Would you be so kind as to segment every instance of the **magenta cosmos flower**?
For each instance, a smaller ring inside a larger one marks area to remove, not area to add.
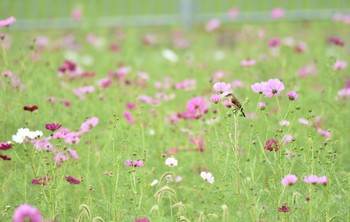
[[[299,95],[294,91],[290,91],[285,95],[287,96],[289,100],[294,101],[296,101]]]
[[[40,211],[34,207],[28,204],[25,204],[21,205],[17,208],[16,209],[13,216],[13,222],[23,222],[28,220],[31,222],[42,222],[42,217]]]
[[[204,99],[203,99],[199,97],[196,97],[189,100],[186,105],[187,115],[188,113],[191,118],[199,118],[203,116],[208,110],[208,107]]]
[[[292,185],[296,183],[298,179],[297,176],[289,174],[290,175],[285,176],[282,180],[283,181],[281,181],[284,186],[287,186]]]
[[[57,123],[52,123],[50,124],[46,124],[45,127],[46,129],[54,132],[55,131],[61,127],[61,125]]]
[[[12,24],[16,21],[16,18],[11,16],[11,17],[8,18],[4,20],[0,20],[0,27],[3,27],[8,26]]]
[[[143,217],[143,218],[136,219],[135,222],[150,222],[150,221],[147,217]]]
[[[229,91],[231,88],[231,84],[223,82],[218,82],[213,85],[214,90],[222,94],[223,93]]]
[[[38,106],[34,106],[36,105],[32,106],[25,106],[24,105],[23,110],[32,112],[38,109]]]
[[[271,79],[267,81],[266,84],[263,85],[263,94],[267,97],[272,97],[276,95],[279,95],[284,89],[285,88],[283,82],[282,82],[278,79]]]
[[[277,141],[274,139],[270,139],[272,140],[267,140],[266,142],[266,146],[265,144],[264,149],[272,152],[273,151],[277,152],[279,150],[279,146]]]
[[[81,182],[81,181],[71,176],[66,176],[66,180],[70,183],[75,184],[80,184]]]
[[[277,210],[280,212],[286,213],[290,211],[290,208],[284,205],[282,206]]]

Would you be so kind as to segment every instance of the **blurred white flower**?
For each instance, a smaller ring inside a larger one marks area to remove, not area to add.
[[[27,136],[28,137],[31,139],[39,138],[39,137],[43,136],[43,135],[42,131],[37,130],[35,131],[30,131]]]
[[[174,63],[178,61],[178,57],[176,53],[169,49],[164,49],[162,52],[163,57],[169,61]]]
[[[23,143],[24,139],[27,137],[30,132],[31,131],[27,128],[20,128],[19,130],[18,128],[17,134],[12,136],[12,140],[15,142],[21,144],[19,143]]]
[[[178,160],[174,159],[176,158],[170,157],[166,159],[165,163],[167,166],[174,167],[178,165]]]
[[[156,183],[157,185],[159,181],[156,179],[149,185],[152,187],[156,185]]]
[[[210,172],[206,172],[202,171],[200,175],[203,179],[204,180],[212,184],[216,181],[215,180],[213,176]]]

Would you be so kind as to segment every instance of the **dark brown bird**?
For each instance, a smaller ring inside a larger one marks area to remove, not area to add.
[[[244,118],[245,116],[246,118],[244,111],[243,113],[243,108],[241,104],[237,98],[236,98],[234,94],[230,93],[225,96],[226,97],[230,97],[231,102],[234,108],[240,111],[241,111],[241,112]]]

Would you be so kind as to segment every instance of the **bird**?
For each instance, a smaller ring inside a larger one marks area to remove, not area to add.
[[[226,97],[230,97],[231,102],[234,108],[240,111],[241,111],[241,112],[244,118],[245,116],[246,118],[244,111],[243,113],[243,108],[241,104],[234,94],[232,93],[228,93],[228,94],[224,96]]]

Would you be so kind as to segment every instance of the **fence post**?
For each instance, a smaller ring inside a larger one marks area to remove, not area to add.
[[[194,19],[193,14],[193,4],[192,0],[181,0],[180,3],[180,18],[182,25],[185,29],[191,29],[194,21],[192,20]]]

